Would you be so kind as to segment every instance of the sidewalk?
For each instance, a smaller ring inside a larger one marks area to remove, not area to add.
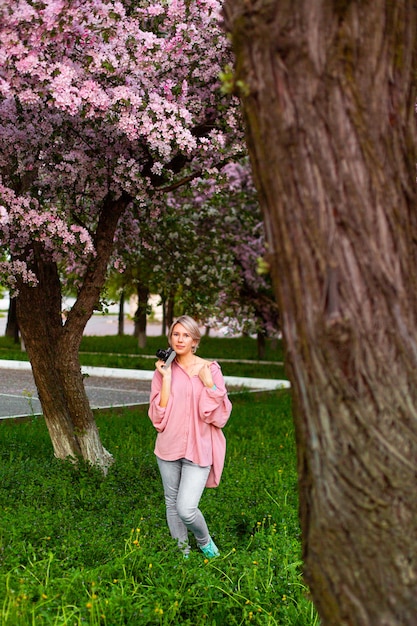
[[[148,403],[153,370],[138,370],[82,366],[82,372],[87,375],[85,379],[85,386],[92,408],[110,408],[136,406]],[[23,417],[33,415],[40,415],[42,412],[29,362],[22,361],[0,360],[0,419]],[[253,391],[289,388],[290,384],[287,380],[276,380],[225,376],[226,385],[230,387],[244,387]]]

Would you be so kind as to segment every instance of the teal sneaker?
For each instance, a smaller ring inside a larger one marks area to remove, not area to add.
[[[208,544],[204,546],[200,546],[200,548],[204,555],[208,559],[220,556],[220,553],[217,547],[212,539],[211,538]]]

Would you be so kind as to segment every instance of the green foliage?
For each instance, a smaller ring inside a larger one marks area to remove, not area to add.
[[[43,419],[18,423],[0,422],[0,504],[2,512],[0,527],[0,623],[4,626],[55,625],[106,625],[110,626],[183,625],[192,626],[255,625],[310,626],[319,624],[302,579],[298,518],[295,449],[290,400],[287,391],[264,394],[234,396],[233,414],[225,430],[228,448],[223,480],[217,489],[204,491],[201,506],[222,556],[207,562],[194,545],[189,559],[185,561],[169,536],[166,523],[161,484],[153,452],[155,433],[144,409],[117,415],[110,411],[99,415],[97,419],[103,444],[114,453],[115,462],[106,478],[91,467],[52,460],[51,444]]]
[[[236,79],[233,68],[229,65],[224,67],[224,71],[220,73],[219,77],[221,81],[221,92],[225,94],[231,94],[244,96],[248,96],[250,92],[249,86],[243,81],[239,79]]]

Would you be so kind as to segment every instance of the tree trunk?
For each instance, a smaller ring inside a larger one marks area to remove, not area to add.
[[[137,283],[138,306],[134,316],[135,324],[134,336],[138,338],[138,346],[142,348],[146,347],[146,338],[147,316],[149,295],[149,290],[148,286],[141,283]]]
[[[166,335],[167,333],[167,303],[166,299],[162,296],[161,295],[162,311],[162,335]]]
[[[279,305],[294,399],[305,576],[324,626],[414,626],[417,612],[417,509],[416,486],[417,433],[417,291],[414,92],[416,69],[416,4],[410,0],[284,2],[277,0],[225,0],[225,17],[236,55],[236,84],[242,98],[248,145],[265,221],[275,291]]]
[[[166,307],[166,321],[167,329],[169,330],[174,320],[174,309],[175,303],[174,296],[170,295],[167,300]]]
[[[124,334],[124,312],[125,294],[124,290],[122,290],[120,296],[119,303],[118,324],[118,336],[123,336]]]
[[[5,333],[5,336],[11,337],[14,339],[14,343],[19,343],[19,328],[17,319],[16,306],[16,298],[10,296],[9,302],[9,306],[7,322]]]
[[[40,280],[36,288],[21,284],[17,300],[19,320],[25,345],[28,353],[44,416],[56,458],[81,457],[100,467],[105,471],[112,460],[111,455],[103,448],[85,390],[78,357],[78,344],[67,332],[61,321],[61,292],[55,264],[42,264],[42,270],[39,262],[37,275]]]
[[[265,330],[261,329],[257,331],[257,355],[259,360],[263,360],[265,358],[266,348],[266,334]]]
[[[102,445],[85,389],[78,355],[79,347],[85,326],[92,314],[105,280],[107,265],[117,222],[127,203],[127,199],[123,197],[117,201],[107,199],[101,213],[95,241],[96,253],[88,265],[78,297],[63,324],[61,289],[57,264],[48,259],[40,243],[33,243],[33,260],[30,270],[35,273],[38,283],[34,288],[20,281],[18,285],[17,312],[20,331],[29,356],[45,420],[51,439],[55,456],[62,459],[80,457],[98,467],[105,473],[112,462],[112,456]]]

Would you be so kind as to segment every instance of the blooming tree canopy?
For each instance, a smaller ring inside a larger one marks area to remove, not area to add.
[[[78,349],[83,330],[96,305],[103,285],[118,223],[140,220],[142,206],[151,207],[147,220],[160,219],[164,193],[202,176],[216,176],[218,169],[243,151],[236,100],[221,91],[219,75],[230,60],[228,41],[219,24],[220,3],[215,0],[140,2],[105,0],[17,0],[12,3],[0,0],[0,243],[9,255],[0,265],[1,278],[16,294],[20,329],[29,354],[44,413],[57,457],[80,455],[104,466],[106,461],[85,394],[78,359]],[[61,281],[77,267],[78,298],[63,322],[61,312]]]
[[[0,242],[11,249],[12,260],[1,268],[10,275],[19,273],[24,280],[36,281],[36,276],[25,271],[25,256],[32,241],[38,241],[49,258],[61,262],[94,254],[93,234],[103,200],[110,194],[140,203],[158,188],[176,183],[178,172],[186,168],[189,176],[196,176],[226,160],[230,153],[242,150],[237,138],[235,113],[219,90],[219,74],[229,55],[227,42],[218,24],[219,3],[215,1],[143,3],[136,8],[130,2],[94,1],[50,1],[29,3],[24,0],[12,3],[0,2],[0,163],[1,181]]]

